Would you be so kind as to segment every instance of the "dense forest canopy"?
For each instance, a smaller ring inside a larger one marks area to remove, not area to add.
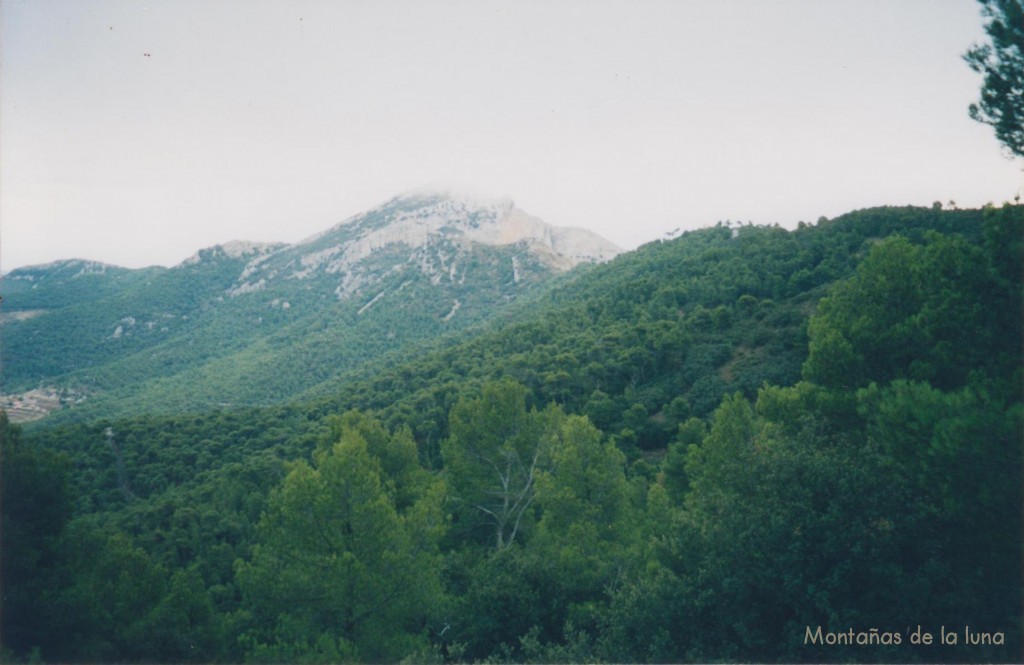
[[[1020,661],[1022,647],[1022,329],[1024,206],[978,209],[877,208],[787,230],[726,223],[648,245],[560,282],[488,325],[362,366],[284,406],[114,418],[20,429],[2,417],[3,660],[76,662],[359,662]],[[934,635],[931,644],[912,643],[914,629]],[[940,643],[940,630],[959,635],[956,645]]]

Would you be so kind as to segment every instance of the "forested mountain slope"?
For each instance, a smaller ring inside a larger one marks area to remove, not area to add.
[[[3,324],[4,391],[13,392],[44,386],[66,388],[86,397],[83,404],[62,416],[80,420],[106,415],[179,412],[279,402],[406,343],[452,332],[482,320],[577,263],[610,259],[619,250],[589,232],[552,227],[522,212],[509,200],[476,200],[441,192],[421,191],[400,196],[293,246],[235,242],[203,250],[176,267],[133,271],[75,261],[13,271],[4,278],[6,320]]]
[[[376,410],[412,427],[420,440],[437,440],[445,434],[436,428],[467,383],[511,377],[529,388],[540,403],[556,401],[574,412],[584,413],[604,431],[646,449],[663,447],[680,423],[692,415],[706,418],[725,394],[739,391],[752,398],[764,382],[785,386],[798,380],[807,351],[806,327],[809,316],[830,285],[849,276],[874,245],[895,233],[919,244],[930,233],[951,233],[977,244],[982,238],[982,211],[941,211],[919,208],[882,208],[859,211],[790,232],[780,228],[722,224],[646,245],[543,293],[541,301],[506,313],[489,333],[391,368],[372,366],[355,373],[338,400],[325,402],[323,410],[356,407]]]
[[[111,420],[22,432],[3,421],[4,656],[66,661],[327,662],[642,662],[727,661],[1009,662],[1021,660],[1022,318],[1024,207],[983,211],[893,208],[860,211],[797,229],[720,225],[647,246],[582,272],[463,339],[450,338],[417,356],[375,361],[318,385],[319,398],[291,406]],[[939,628],[960,633],[957,646],[938,644]],[[916,627],[935,635],[932,645],[910,643]]]

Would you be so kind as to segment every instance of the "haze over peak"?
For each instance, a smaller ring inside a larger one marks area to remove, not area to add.
[[[539,245],[559,257],[564,269],[583,261],[605,261],[621,253],[622,249],[589,230],[551,225],[517,207],[510,196],[492,197],[472,190],[430,185],[405,192],[367,211],[349,218],[328,230],[298,243],[308,244],[344,229],[362,230],[367,237],[376,232],[384,232],[375,240],[387,242],[401,241],[416,247],[434,234],[461,236],[467,241],[490,245],[503,245],[525,242]]]
[[[497,204],[512,203],[512,197],[506,194],[497,195],[482,188],[467,183],[454,181],[436,181],[410,189],[399,194],[395,198],[403,198],[410,199],[414,198],[443,197],[456,201],[460,201],[472,207],[486,207]]]

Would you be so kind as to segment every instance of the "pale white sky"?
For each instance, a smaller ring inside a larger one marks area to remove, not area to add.
[[[981,79],[960,58],[971,44],[985,39],[978,4],[972,0],[644,0],[462,1],[0,0],[0,270],[76,256],[132,267],[176,264],[200,248],[234,239],[295,242],[425,182],[456,181],[496,196],[510,195],[522,209],[553,224],[587,227],[629,249],[678,227],[695,228],[726,219],[791,225],[868,206],[956,201],[963,208],[1012,199],[1024,186],[1021,160],[1006,160],[990,128],[968,119],[966,106],[977,99]]]

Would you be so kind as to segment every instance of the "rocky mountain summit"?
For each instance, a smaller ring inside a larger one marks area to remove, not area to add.
[[[89,409],[102,395],[112,413],[134,404],[135,411],[194,409],[214,405],[262,404],[281,401],[329,382],[337,375],[413,341],[428,339],[479,323],[577,264],[607,261],[621,250],[588,230],[554,227],[516,207],[510,199],[491,199],[436,190],[419,190],[398,196],[295,244],[234,241],[203,249],[174,267],[131,270],[76,259],[20,269],[4,276],[2,367],[6,392],[15,395],[37,389],[76,391]]]
[[[465,282],[476,246],[513,247],[534,257],[548,271],[561,272],[584,262],[608,261],[623,250],[586,229],[552,226],[516,207],[511,198],[489,199],[439,190],[419,190],[396,197],[375,208],[349,218],[331,228],[291,246],[250,243],[235,241],[206,251],[250,259],[229,292],[233,296],[261,290],[281,281],[320,278],[336,281],[334,291],[339,299],[347,299],[368,285],[412,267],[438,284],[444,279]],[[520,261],[512,256],[509,263],[514,282],[521,278]],[[382,255],[390,258],[391,266],[380,265]]]

